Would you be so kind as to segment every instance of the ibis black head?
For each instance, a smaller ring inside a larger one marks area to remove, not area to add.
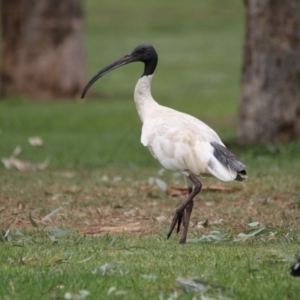
[[[81,99],[82,97],[83,99],[85,95],[90,86],[100,78],[107,73],[117,68],[130,63],[135,62],[143,62],[145,67],[144,68],[144,72],[142,76],[152,75],[154,72],[157,64],[158,58],[157,54],[153,46],[149,44],[142,44],[133,49],[132,53],[127,54],[111,63],[102,69],[95,75],[91,79],[85,87],[82,93]]]

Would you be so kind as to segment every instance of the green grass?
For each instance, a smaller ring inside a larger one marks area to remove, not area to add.
[[[158,51],[159,62],[152,86],[154,98],[160,103],[191,114],[205,121],[217,131],[227,145],[247,166],[249,180],[245,183],[227,183],[232,192],[204,190],[196,200],[187,245],[179,245],[176,234],[167,241],[165,235],[175,208],[182,201],[182,197],[171,197],[173,186],[180,187],[184,185],[183,180],[170,172],[159,174],[160,166],[140,143],[141,124],[132,99],[134,86],[143,69],[140,64],[132,64],[108,74],[95,84],[89,100],[59,101],[41,103],[19,97],[0,101],[0,158],[9,157],[17,145],[23,147],[18,159],[38,163],[49,157],[50,163],[46,170],[21,172],[0,167],[0,299],[63,299],[69,291],[72,299],[80,298],[76,293],[85,289],[91,294],[85,299],[176,299],[214,299],[299,299],[299,279],[290,277],[289,270],[300,243],[299,223],[300,209],[300,139],[281,145],[239,145],[236,140],[236,123],[241,65],[244,13],[241,1],[193,0],[184,3],[180,1],[100,1],[85,1],[87,72],[89,77],[111,61],[128,52],[141,43],[152,43]],[[104,226],[114,228],[136,223],[138,233],[86,235],[80,233]],[[257,221],[265,230],[258,235],[241,240],[237,235],[250,232],[248,224]],[[189,280],[202,280],[193,293],[186,293],[177,282],[179,278]],[[150,184],[149,177],[156,177],[166,182],[169,194]],[[45,148],[32,147],[27,141],[30,136],[40,136],[44,141]],[[116,264],[103,275],[101,267],[107,263]],[[202,178],[205,185],[213,186],[217,182],[210,178]],[[218,232],[214,240],[204,241],[214,230]],[[197,224],[209,220],[208,228],[199,228]]]
[[[210,244],[212,243],[190,244],[186,246],[179,245],[173,240],[166,242],[162,235],[153,236],[107,235],[97,238],[74,235],[61,237],[56,237],[51,233],[32,231],[27,237],[23,237],[23,247],[14,247],[10,244],[3,245],[1,250],[7,252],[7,256],[1,255],[1,282],[0,293],[3,300],[7,294],[7,299],[62,299],[66,292],[78,293],[81,289],[89,291],[90,295],[87,299],[158,299],[160,294],[161,299],[167,299],[177,291],[180,299],[200,299],[201,293],[186,293],[182,291],[176,279],[202,278],[211,284],[219,284],[218,289],[204,284],[207,290],[201,294],[217,299],[271,299],[297,299],[299,291],[298,280],[288,277],[287,272],[289,265],[281,256],[293,251],[293,246],[285,239],[285,245],[277,242],[223,243]],[[106,271],[100,269],[107,263],[111,264]],[[112,287],[116,288],[108,297],[108,292]]]

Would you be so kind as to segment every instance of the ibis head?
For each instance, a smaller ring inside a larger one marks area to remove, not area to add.
[[[82,93],[81,98],[83,98],[88,90],[92,85],[94,83],[100,78],[109,72],[117,68],[133,62],[143,62],[145,67],[144,68],[144,72],[142,76],[152,75],[154,72],[157,64],[158,58],[156,51],[152,45],[148,44],[142,44],[133,49],[132,53],[127,54],[111,63],[102,69],[96,74],[90,80],[85,87]]]

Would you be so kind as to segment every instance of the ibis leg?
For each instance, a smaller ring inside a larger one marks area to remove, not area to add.
[[[188,177],[192,182],[194,186],[194,188],[185,201],[176,209],[167,237],[168,238],[170,237],[177,223],[177,230],[180,230],[181,221],[182,222],[184,223],[184,228],[183,232],[181,236],[180,243],[185,243],[187,234],[190,217],[193,207],[193,200],[196,195],[201,191],[202,186],[201,182],[193,175],[191,173]]]
[[[189,209],[188,206],[190,205],[187,205],[185,209],[185,211],[183,215],[183,219],[182,222],[184,227],[186,225],[186,221],[185,217],[186,219],[186,214]],[[193,189],[193,188],[192,186],[188,186],[188,196],[192,193]],[[179,232],[178,230],[177,234]],[[192,206],[193,208],[193,205]],[[192,208],[191,209],[192,211]],[[191,214],[191,211],[190,212]]]
[[[193,198],[187,205],[185,209],[184,216],[183,228],[181,236],[179,243],[181,244],[186,242],[186,240],[188,229],[190,218],[192,211],[194,203],[194,202]]]
[[[176,229],[177,234],[179,233],[181,225],[182,222],[184,227],[186,223],[185,218],[186,210],[185,210],[180,214],[179,215],[177,225],[177,231]],[[193,187],[189,185],[188,186],[188,196],[192,193],[193,189]]]

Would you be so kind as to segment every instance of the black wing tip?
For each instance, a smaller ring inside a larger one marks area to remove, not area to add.
[[[237,172],[237,175],[235,179],[237,181],[242,181],[247,180],[248,177],[246,171],[244,170]]]
[[[247,174],[245,170],[245,165],[237,159],[233,153],[231,151],[221,144],[217,142],[211,142],[210,144],[212,145],[214,149],[213,154],[218,161],[226,167],[231,169],[237,172],[237,176],[236,176],[235,180],[240,181],[242,181],[247,179]]]

